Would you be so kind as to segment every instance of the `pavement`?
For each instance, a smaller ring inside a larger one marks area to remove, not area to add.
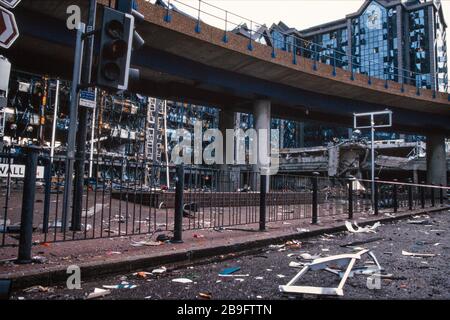
[[[392,275],[382,279],[379,287],[370,289],[367,285],[367,276],[359,275],[349,278],[344,287],[344,297],[331,297],[337,299],[450,299],[450,283],[448,262],[450,258],[450,215],[447,210],[430,214],[423,214],[411,219],[417,222],[424,220],[419,224],[410,224],[408,219],[384,221],[375,233],[351,233],[347,231],[338,231],[307,236],[300,241],[276,242],[242,254],[235,253],[214,257],[201,262],[184,265],[167,264],[159,263],[158,268],[168,268],[160,274],[152,273],[155,267],[138,269],[144,273],[124,272],[117,275],[102,277],[93,280],[83,281],[81,290],[69,290],[64,286],[36,289],[47,292],[35,292],[27,293],[18,289],[12,294],[12,299],[28,300],[43,299],[84,299],[96,288],[100,288],[104,285],[128,284],[137,286],[132,289],[112,289],[110,294],[101,299],[149,299],[154,300],[164,299],[191,300],[195,299],[246,300],[322,299],[322,296],[281,294],[277,286],[286,284],[300,269],[289,267],[289,262],[306,262],[299,254],[306,253],[324,256],[355,252],[361,248],[342,247],[342,245],[357,241],[364,241],[375,238],[380,239],[360,246],[372,250],[384,269],[383,273]],[[305,277],[303,285],[328,286],[337,286],[340,277],[323,271],[310,271]],[[241,268],[231,277],[220,277],[219,274],[224,268]],[[431,257],[414,257],[402,255],[402,251],[431,254]],[[189,283],[175,282],[185,278]]]
[[[162,265],[183,266],[187,264],[197,263],[212,257],[220,257],[225,259],[241,253],[250,252],[274,243],[297,239],[301,239],[321,234],[345,230],[344,224],[346,216],[329,216],[321,218],[318,225],[311,225],[309,219],[273,222],[268,224],[267,232],[259,232],[257,224],[239,228],[192,230],[183,232],[183,243],[177,244],[165,242],[158,246],[132,246],[133,242],[145,240],[155,240],[157,234],[130,237],[106,238],[102,239],[38,244],[32,247],[33,255],[40,257],[40,262],[26,265],[20,265],[13,263],[17,253],[17,247],[6,247],[0,249],[0,279],[12,279],[14,288],[19,289],[34,285],[51,286],[65,283],[67,276],[67,266],[76,265],[81,268],[83,281],[113,274],[121,274],[135,270],[156,267]],[[380,220],[385,222],[409,217],[423,212],[422,210],[404,213],[399,213],[394,216],[381,215],[377,217],[366,214],[360,214],[354,218],[360,225],[371,224]],[[443,210],[437,207],[434,211]],[[170,233],[164,232],[170,237]],[[429,208],[426,212],[431,213]]]

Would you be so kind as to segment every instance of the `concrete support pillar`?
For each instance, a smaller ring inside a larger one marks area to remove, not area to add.
[[[447,186],[447,165],[446,160],[445,139],[445,135],[428,135],[427,138],[426,152],[427,154],[427,184],[442,185]]]
[[[260,154],[270,156],[270,140],[271,118],[271,104],[270,100],[256,100],[253,105],[254,127],[258,134],[258,164],[254,166],[254,172],[260,172],[261,168],[260,158]],[[260,138],[261,140],[260,130],[266,130],[267,138],[267,143],[265,144],[261,143]],[[269,190],[270,180],[268,177],[267,182],[267,190]],[[259,190],[259,185],[254,183],[255,189],[253,190]]]
[[[236,122],[235,119],[235,113],[228,108],[224,108],[220,110],[219,121],[219,130],[221,131],[223,138],[223,159],[224,163],[218,166],[220,171],[218,178],[219,179],[217,187],[218,191],[225,192],[229,192],[236,191],[236,186],[232,185],[232,175],[231,171],[232,167],[230,164],[227,164],[227,137],[226,130],[234,130]],[[233,161],[237,158],[233,157]]]

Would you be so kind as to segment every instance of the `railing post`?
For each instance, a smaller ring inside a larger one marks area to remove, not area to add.
[[[312,196],[312,224],[317,224],[318,222],[318,177],[319,173],[315,172],[313,173],[312,184],[313,191]]]
[[[350,179],[349,181],[348,192],[348,219],[351,220],[353,219],[353,183],[354,179]]]
[[[313,43],[314,52],[314,56],[313,61],[314,59],[313,70],[315,70],[316,72],[317,68],[317,61],[318,57],[317,50],[317,44],[315,43]]]
[[[402,70],[401,73],[402,78],[401,85],[401,92],[403,93],[405,90],[404,85],[405,79],[404,72],[406,71]]]
[[[184,169],[183,165],[178,165],[176,168],[176,175],[175,180],[176,184],[175,197],[175,205],[174,228],[174,236],[171,242],[176,243],[182,243],[183,213],[184,199],[183,201],[184,189]]]
[[[398,188],[397,184],[393,184],[393,201],[394,213],[397,213],[398,209]],[[395,182],[397,182],[397,179],[392,180]]]
[[[164,16],[164,21],[168,23],[172,22],[171,21],[170,10],[170,0],[168,0],[167,8],[165,18]]]
[[[251,19],[250,24],[249,35],[249,39],[248,50],[251,51],[253,50],[252,39],[252,32],[253,26],[253,22]]]
[[[25,148],[26,156],[25,176],[23,190],[22,207],[20,229],[20,237],[17,264],[27,264],[32,262],[31,254],[32,244],[33,220],[33,215],[34,211],[36,179],[39,150],[40,149],[34,146],[29,146]]]
[[[420,190],[421,204],[421,208],[424,209],[425,207],[425,193],[424,186],[420,186]],[[424,184],[424,182],[421,182],[421,184]]]
[[[227,23],[228,11],[225,11],[225,26],[223,39],[222,39],[224,43],[227,43],[228,42],[227,29]]]
[[[293,38],[293,64],[296,65],[297,63],[297,56],[296,51],[295,38]]]
[[[43,233],[48,233],[48,229],[49,217],[50,210],[51,190],[51,178],[52,162],[50,158],[46,158],[45,161],[45,170],[44,174],[45,184],[44,208],[43,221]]]
[[[440,191],[440,205],[442,206],[444,203],[444,191],[442,183],[440,186],[441,186]]]
[[[333,68],[332,75],[335,76],[336,76],[336,52],[337,51],[333,50]]]
[[[200,19],[201,7],[201,0],[197,0],[199,1],[198,12],[198,16],[197,23],[195,28],[195,32],[197,33],[201,33]]]
[[[375,179],[374,181],[374,190],[371,192],[374,192],[374,205],[373,203],[374,209],[374,215],[376,215],[376,217],[379,213],[379,205],[378,200],[379,196],[378,183]]]
[[[408,185],[408,206],[410,211],[414,210],[413,209],[413,189],[412,185]],[[409,183],[412,183],[412,181],[409,181]]]
[[[370,85],[372,84],[371,77],[371,61],[369,58],[369,62],[368,77],[368,84]]]
[[[434,187],[430,187],[431,199],[431,206],[434,207],[435,207],[435,191]]]
[[[259,226],[259,231],[265,231],[266,229],[266,203],[267,183],[267,175],[260,174],[260,205]]]

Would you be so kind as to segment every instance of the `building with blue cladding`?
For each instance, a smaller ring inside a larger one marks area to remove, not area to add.
[[[448,81],[446,35],[447,26],[444,17],[441,1],[410,0],[406,1],[390,0],[366,0],[357,12],[349,14],[342,19],[301,30],[289,26],[282,22],[259,30],[259,41],[273,47],[290,52],[294,50],[299,55],[347,70],[385,80],[389,80],[447,93]],[[273,120],[273,128],[282,127],[285,131],[283,144],[287,147],[300,147],[326,144],[332,138],[348,138],[349,129],[311,123],[293,124],[289,121]],[[399,134],[378,132],[377,139],[397,139],[416,140],[422,138],[415,136],[400,136]],[[245,26],[235,29],[235,33],[242,34]]]

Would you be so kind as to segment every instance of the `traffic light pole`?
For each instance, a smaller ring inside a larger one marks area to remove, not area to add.
[[[65,182],[63,199],[62,222],[62,231],[66,232],[68,223],[68,215],[71,204],[71,197],[73,185],[73,166],[75,158],[75,150],[77,126],[79,93],[79,86],[81,79],[81,69],[83,61],[83,43],[84,45],[83,37],[85,30],[85,24],[81,24],[77,30],[76,43],[74,61],[73,74],[70,101],[70,108],[69,115],[70,119],[68,137],[66,166],[65,171]]]
[[[72,231],[81,231],[82,201],[84,180],[85,164],[88,117],[88,108],[82,107],[79,113],[79,124],[77,134],[75,170],[75,187],[73,199],[72,224]],[[83,58],[84,62],[82,67],[81,82],[84,84],[91,84],[91,79],[93,54],[94,44],[94,39],[93,32],[95,28],[96,16],[96,12],[97,0],[90,0],[89,5],[88,23],[86,29],[88,36]]]

